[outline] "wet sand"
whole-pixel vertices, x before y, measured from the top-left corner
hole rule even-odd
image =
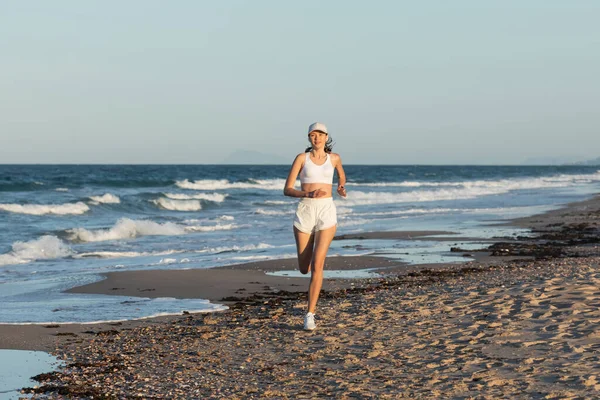
[[[600,198],[546,214],[515,221],[517,225],[533,229],[537,237],[496,243],[480,252],[494,256],[466,264],[407,269],[388,260],[381,268],[396,275],[383,278],[340,282],[323,293],[317,314],[318,329],[312,332],[301,331],[306,286],[293,286],[298,277],[251,285],[247,281],[267,270],[281,269],[281,260],[215,269],[216,273],[244,276],[247,294],[236,284],[231,288],[239,299],[230,301],[231,309],[224,312],[166,317],[111,326],[87,326],[87,332],[74,332],[68,336],[54,336],[55,353],[71,364],[64,372],[49,375],[39,391],[55,396],[57,388],[74,397],[95,396],[177,398],[445,398],[594,398],[600,394],[600,379],[596,380],[600,365],[600,251],[599,246]],[[180,282],[205,271],[178,271],[182,275],[160,287],[155,282],[166,278],[158,270],[154,278],[132,284],[127,272],[109,274],[106,281],[86,286],[97,293],[121,287],[131,295],[141,288],[153,287],[157,293],[172,293],[176,290],[193,291],[193,285]],[[369,266],[358,256],[344,262],[361,269]],[[1,326],[0,333],[4,338],[7,326]]]
[[[286,277],[267,275],[266,272],[297,270],[297,259],[293,259],[271,260],[206,269],[131,271],[116,272],[105,274],[105,280],[71,289],[66,292],[75,293],[114,294],[130,296],[190,298],[202,298],[214,302],[227,304],[233,301],[258,295],[270,297],[281,292],[306,292],[309,277]],[[363,256],[355,257],[330,257],[327,261],[327,270],[348,270],[366,268],[383,268],[398,267],[404,264],[381,257]],[[324,290],[329,291],[350,287],[352,281],[335,279],[324,281]]]

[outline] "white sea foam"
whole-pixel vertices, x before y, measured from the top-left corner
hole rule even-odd
[[[353,218],[348,218],[350,219],[345,219],[338,221],[338,226],[340,227],[344,227],[360,225],[365,225],[373,222],[374,221],[369,219]]]
[[[591,179],[600,180],[600,174],[592,175],[563,175],[542,178],[487,181],[470,181],[462,182],[461,187],[443,188],[432,190],[419,190],[399,193],[351,191],[342,204],[347,205],[388,204],[390,203],[417,202],[464,199],[469,199],[482,196],[502,194],[515,190],[519,190],[567,187],[575,183],[580,183]]]
[[[202,253],[213,253],[236,252],[258,250],[273,248],[274,246],[264,243],[258,243],[260,244],[252,245],[239,246],[235,245],[230,247],[218,247],[201,250],[195,252]]]
[[[368,187],[423,187],[452,186],[462,186],[465,182],[430,182],[408,181],[402,182],[382,182],[362,183],[358,183],[348,182],[345,186],[355,187],[353,186]]]
[[[156,252],[129,252],[125,251],[121,252],[115,251],[102,251],[81,253],[74,255],[73,254],[73,258],[86,258],[90,257],[103,258],[130,258],[150,256],[154,256],[167,255],[179,253],[183,252],[183,250],[166,250],[168,251]]]
[[[215,231],[230,230],[238,228],[239,226],[235,224],[223,224],[225,225],[205,226],[191,226],[185,227],[185,230],[191,232],[210,232]]]
[[[535,210],[540,206],[524,206],[520,207],[510,207],[488,208],[482,208],[468,209],[460,210],[466,213],[476,213],[474,214],[483,213],[492,213],[497,214],[512,213],[516,213],[523,212],[527,210]]]
[[[336,211],[338,215],[342,215],[349,214],[353,212],[352,208],[341,206],[336,201]]]
[[[45,235],[38,239],[26,242],[18,241],[12,244],[12,251],[5,254],[0,255],[0,265],[19,264],[23,264],[42,259],[52,259],[66,257],[74,253],[69,246],[55,236]]]
[[[362,213],[358,212],[352,215],[359,216],[386,216],[418,214],[437,214],[442,213],[461,212],[465,212],[469,210],[465,209],[438,208],[427,209],[422,208],[418,209],[398,210],[394,210],[379,212],[366,212]]]
[[[183,189],[204,190],[213,190],[236,189],[251,189],[274,190],[283,190],[285,183],[285,179],[252,179],[247,182],[231,182],[225,179],[219,180],[198,180],[191,182],[187,179],[182,181],[176,181],[175,185]]]
[[[290,253],[285,254],[271,255],[256,255],[242,256],[228,257],[228,260],[235,261],[255,261],[259,260],[284,259],[294,258],[298,255]]]
[[[234,261],[246,261],[265,260],[272,259],[273,257],[274,256],[260,255],[255,255],[253,256],[246,256],[230,257],[227,259]]]
[[[177,263],[177,259],[173,258],[163,258],[157,263],[160,264],[170,264]]]
[[[228,197],[228,194],[212,193],[199,193],[191,195],[184,194],[168,193],[163,194],[168,198],[176,200],[203,200],[220,203],[225,201],[226,197]]]
[[[67,192],[70,190],[67,188],[56,188],[55,191],[62,192]]]
[[[179,264],[183,263],[187,263],[191,261],[187,258],[183,258],[179,260],[175,258],[162,258],[159,262],[151,264],[148,265],[163,265],[174,264],[179,263]]]
[[[255,214],[271,216],[278,216],[289,215],[293,213],[294,212],[293,210],[285,211],[271,210],[267,210],[259,208],[254,211]]]
[[[535,178],[529,178],[509,180],[504,179],[495,181],[491,180],[466,181],[450,182],[427,182],[419,181],[387,182],[357,183],[350,182],[345,185],[349,186],[376,187],[463,187],[467,188],[480,187],[502,187],[510,183],[516,184],[520,188],[534,189],[548,187],[562,187],[558,183],[573,184],[588,183],[596,181],[600,181],[600,170],[593,174],[583,174],[571,175],[565,174]]]
[[[522,214],[527,213],[530,209],[533,214],[538,208],[538,206],[525,206],[521,207],[510,207],[488,208],[461,209],[453,208],[433,208],[429,209],[425,208],[410,209],[404,210],[394,210],[378,212],[357,212],[351,214],[354,216],[391,216],[402,215],[425,214],[437,214],[460,213],[481,214],[490,213],[502,215],[503,214]]]
[[[46,325],[59,323],[62,325],[71,325],[76,324],[87,325],[105,323],[115,323],[136,320],[143,320],[166,316],[177,315],[181,315],[183,310],[177,307],[177,311],[152,313],[151,314],[138,317],[124,319],[120,318],[114,319],[95,319],[91,321],[80,321],[76,319],[81,317],[81,315],[74,316],[73,321],[47,320],[43,322],[3,322],[3,324],[12,325]],[[229,307],[219,304],[214,304],[207,300],[197,299],[188,299],[185,304],[192,303],[196,306],[201,306],[201,309],[185,309],[189,314],[210,313],[210,312],[227,310]],[[141,298],[140,305],[149,306],[158,303],[166,303],[173,302],[181,303],[182,299],[168,298],[164,298]]]
[[[176,200],[164,198],[159,198],[150,201],[160,207],[167,210],[178,211],[197,211],[203,209],[199,200]]]
[[[89,211],[89,206],[82,202],[78,202],[76,203],[72,203],[53,205],[47,205],[29,204],[25,205],[15,204],[0,204],[0,209],[9,212],[33,215],[44,215],[48,214],[63,215],[73,215],[82,214]]]
[[[293,201],[289,201],[271,200],[267,200],[263,202],[262,203],[262,204],[267,205],[287,205],[294,204],[294,202]]]
[[[72,257],[77,258],[92,258],[90,257],[99,258],[127,258],[140,257],[150,255],[150,253],[142,252],[128,252],[106,251],[99,251],[97,252],[90,252],[80,253]]]
[[[121,202],[119,197],[109,193],[107,193],[101,196],[90,196],[89,199],[90,199],[92,204],[96,205],[101,204],[118,204]]]
[[[348,194],[347,200],[345,198],[344,204],[353,206],[362,205],[385,204],[389,204],[407,202],[420,202],[442,200],[448,200],[472,198],[478,196],[472,191],[467,191],[460,189],[443,189],[434,191],[417,191],[400,193],[380,192],[368,192],[354,191]]]
[[[188,225],[197,224],[201,224],[212,221],[216,220],[219,221],[232,221],[236,219],[232,216],[227,215],[223,215],[212,219],[207,219],[209,218],[201,219],[187,219],[183,221],[184,223]]]
[[[68,231],[70,240],[82,242],[93,242],[133,238],[141,236],[158,235],[182,235],[186,233],[185,227],[169,222],[161,224],[152,221],[142,220],[132,220],[128,218],[122,218],[110,229],[89,230],[82,228],[76,228]]]

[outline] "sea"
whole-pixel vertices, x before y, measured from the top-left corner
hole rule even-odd
[[[123,296],[63,293],[66,289],[100,280],[102,273],[131,270],[174,269],[202,269],[255,261],[296,257],[292,225],[297,199],[283,196],[283,188],[289,165],[0,165],[0,323],[20,324],[83,323],[137,319],[160,315],[223,310],[225,306],[200,299],[128,297]],[[339,222],[337,234],[379,231],[451,231],[458,237],[494,238],[523,235],[528,232],[502,224],[508,219],[531,215],[558,208],[566,203],[587,199],[600,192],[600,169],[596,166],[500,166],[346,165],[348,198],[335,197]],[[434,236],[425,240],[337,240],[332,243],[328,256],[382,255],[411,264],[462,261],[469,258],[449,252],[452,241],[437,241]],[[326,278],[347,278],[373,275],[366,264],[363,271],[353,271],[349,277],[342,271],[326,271]],[[477,241],[461,242],[463,248],[482,246]]]

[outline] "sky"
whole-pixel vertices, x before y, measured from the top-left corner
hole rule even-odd
[[[533,162],[589,160],[600,156],[600,4],[597,0],[409,1],[284,1],[276,0],[170,1],[133,0],[123,1],[35,1],[7,0],[0,2],[0,163],[43,163],[214,164],[244,158],[239,152],[249,152],[264,161],[291,160],[307,146],[307,126],[316,120],[325,123],[345,164],[519,164]]]

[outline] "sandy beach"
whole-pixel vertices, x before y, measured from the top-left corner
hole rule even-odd
[[[307,279],[264,275],[266,271],[295,269],[294,259],[254,263],[210,270],[123,272],[108,274],[104,281],[71,290],[79,292],[152,296],[199,297],[228,303],[230,310],[209,314],[189,314],[110,324],[45,326],[0,326],[1,348],[46,349],[64,359],[68,368],[42,377],[36,396],[84,398],[105,396],[111,398],[391,398],[592,398],[600,396],[600,334],[600,272],[597,224],[600,220],[600,198],[596,198],[548,213],[510,222],[514,225],[530,229],[536,237],[501,240],[477,252],[477,261],[461,264],[407,267],[381,257],[328,258],[327,269],[377,268],[383,275],[379,278],[328,281],[317,311],[317,329],[313,332],[301,331]],[[379,236],[391,240],[403,234],[383,233]],[[367,237],[378,238],[376,231]]]

